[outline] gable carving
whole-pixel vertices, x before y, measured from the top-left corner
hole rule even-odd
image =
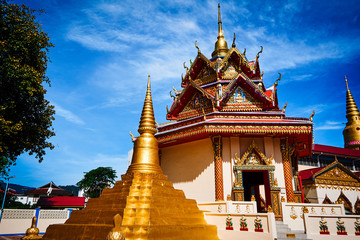
[[[246,151],[241,158],[240,160],[237,155],[236,153],[235,156],[235,164],[238,165],[272,165],[273,156],[272,156],[269,158],[266,157],[261,151],[256,144],[255,141],[252,141],[252,142]]]
[[[338,167],[334,167],[334,168],[316,177],[318,179],[336,180],[345,181],[349,181],[358,182],[358,180],[349,175],[344,171]]]

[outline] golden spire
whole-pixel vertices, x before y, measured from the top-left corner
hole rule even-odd
[[[223,56],[227,53],[228,49],[227,43],[223,35],[222,25],[220,9],[220,2],[218,5],[218,35],[217,39],[218,39],[215,44],[215,49],[212,54],[212,57],[219,56],[219,55]]]
[[[155,124],[155,120],[153,111],[153,107],[151,95],[150,76],[149,74],[146,95],[142,112],[138,131],[141,135],[135,140],[133,153],[132,162],[128,169],[128,173],[134,172],[153,173],[162,173],[162,171],[159,164],[158,145],[157,139],[153,136],[157,132]]]
[[[345,75],[345,81],[347,89],[346,98],[346,115],[347,121],[346,126],[343,132],[345,145],[346,148],[355,149],[360,150],[360,114],[358,108],[352,95],[349,89],[347,78]]]

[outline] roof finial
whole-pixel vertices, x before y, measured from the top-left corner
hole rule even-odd
[[[235,32],[234,31],[233,43],[232,44],[232,48],[235,48],[236,46],[235,42],[236,38]]]
[[[221,56],[225,56],[225,55],[228,51],[228,47],[224,37],[223,34],[221,17],[220,8],[220,2],[218,5],[218,35],[217,40],[215,44],[215,49],[212,54],[212,57]]]
[[[221,17],[220,8],[220,3],[218,3],[218,36],[223,36],[222,25]]]
[[[348,92],[349,90],[348,83],[346,75],[345,74],[345,79],[347,90]]]

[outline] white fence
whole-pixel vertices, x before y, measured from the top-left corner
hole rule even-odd
[[[252,202],[246,201],[218,201],[220,202],[199,203],[198,204],[199,209],[205,212],[221,213],[236,214],[244,213],[246,214],[253,213],[257,213],[257,206],[256,201],[250,201]]]
[[[322,215],[304,214],[304,220],[306,229],[307,237],[316,240],[345,240],[360,239],[360,235],[355,234],[356,230],[355,228],[356,224],[360,225],[360,216],[356,215]],[[326,225],[327,231],[326,233],[320,231],[320,221]],[[341,223],[342,227],[342,232],[338,233],[340,228],[337,222]],[[359,234],[360,234],[359,227],[358,230]]]
[[[307,213],[316,215],[320,216],[321,215],[344,215],[345,213],[343,204],[323,204],[301,203],[290,203],[282,202],[283,220],[284,224],[286,224],[293,230],[300,230],[305,231],[304,222],[304,212]]]
[[[31,225],[33,216],[37,216],[37,224],[36,224],[39,229],[41,233],[45,232],[47,227],[52,224],[64,223],[69,217],[71,213],[72,209],[64,210],[51,210],[29,209],[31,210],[25,209],[4,209],[0,225],[0,235],[5,234],[24,234]]]

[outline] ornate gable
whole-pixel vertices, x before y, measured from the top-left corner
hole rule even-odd
[[[235,164],[238,165],[272,165],[273,156],[269,157],[271,158],[266,158],[266,157],[261,151],[256,144],[255,141],[252,141],[248,148],[241,158],[240,160],[237,155],[236,153],[235,156]]]
[[[336,160],[335,161],[323,169],[316,173],[313,177],[315,179],[315,183],[318,187],[322,188],[339,189],[353,190],[358,189],[360,190],[360,180],[357,176],[344,166]]]
[[[262,102],[258,101],[251,96],[247,91],[240,87],[236,87],[232,94],[227,100],[224,104],[223,109],[225,111],[262,111],[263,106]]]

